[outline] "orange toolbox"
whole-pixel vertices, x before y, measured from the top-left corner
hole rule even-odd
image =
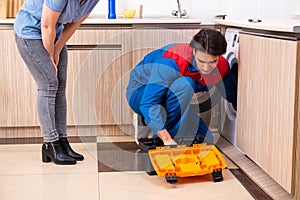
[[[148,152],[150,160],[155,171],[158,176],[164,176],[167,182],[173,184],[178,182],[178,178],[182,177],[197,176],[209,174],[212,174],[212,178],[214,182],[218,182],[223,180],[222,171],[227,167],[226,162],[223,157],[219,151],[214,145],[200,144],[196,144],[187,147],[186,145],[178,146],[180,145],[170,146],[156,147],[156,149],[150,149]]]

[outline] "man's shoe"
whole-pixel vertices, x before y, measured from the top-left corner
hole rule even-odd
[[[196,135],[192,143],[193,144],[200,144],[204,142],[205,137],[204,137],[200,135]]]
[[[141,116],[137,114],[134,114],[134,123],[135,137],[137,144],[140,142],[137,142],[141,139],[148,138],[150,134],[151,136],[151,131],[150,129],[147,125],[145,121],[144,117]]]

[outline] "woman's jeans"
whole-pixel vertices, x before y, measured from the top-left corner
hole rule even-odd
[[[43,136],[45,142],[53,142],[63,137],[67,137],[66,130],[66,118],[67,106],[65,90],[66,92],[67,67],[67,50],[66,45],[60,53],[60,59],[57,67],[58,69],[57,76],[54,67],[46,50],[43,45],[42,40],[36,39],[25,39],[15,36],[16,43],[21,56],[26,64],[38,87],[37,108],[40,125]]]
[[[162,112],[162,115],[165,120],[165,126],[172,138],[180,137],[193,136],[198,135],[206,139],[207,142],[213,142],[213,138],[212,134],[207,126],[203,120],[198,116],[199,112],[192,109],[191,108],[190,104],[194,94],[194,90],[195,84],[191,78],[187,77],[180,77],[171,84],[169,89],[166,95],[166,99],[162,99],[162,105],[164,108],[165,112]],[[142,112],[140,110],[140,103],[142,98],[144,94],[144,90],[145,86],[138,89],[131,97],[129,104],[133,111],[142,116]],[[156,133],[154,133],[153,137],[158,137]]]

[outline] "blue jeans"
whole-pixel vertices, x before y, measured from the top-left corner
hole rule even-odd
[[[194,92],[195,83],[191,78],[187,77],[180,77],[173,82],[170,86],[165,99],[160,102],[162,102],[161,106],[164,108],[164,112],[160,113],[164,116],[165,126],[172,138],[179,137],[200,135],[203,137],[207,137],[208,141],[212,142],[213,138],[212,134],[203,120],[198,116],[198,111],[192,110],[190,105]],[[144,90],[145,86],[138,89],[130,98],[129,104],[133,111],[142,116],[142,114],[139,108],[140,106],[141,99],[144,94]],[[157,137],[156,133],[154,133],[153,137]]]
[[[58,66],[58,75],[56,76],[54,67],[46,50],[43,45],[42,40],[25,39],[15,36],[16,43],[20,54],[38,86],[37,109],[42,134],[45,142],[53,142],[63,137],[67,137],[66,130],[66,124],[67,104],[65,90],[66,92],[67,68],[67,62],[68,58],[66,45],[60,53],[60,58]]]

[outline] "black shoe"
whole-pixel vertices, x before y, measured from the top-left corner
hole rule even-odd
[[[153,144],[155,147],[164,146],[164,142],[158,137],[154,138],[153,139]]]
[[[52,161],[53,162],[56,164],[61,165],[72,165],[76,164],[76,160],[73,158],[67,155],[62,146],[59,140],[54,142],[49,142],[43,143],[42,148],[42,162],[47,162],[47,163]]]
[[[155,148],[160,146],[164,146],[164,145],[163,141],[159,138],[158,137],[156,138],[142,138],[137,141],[139,141],[139,145],[138,143],[140,149],[146,152],[147,152],[151,149],[155,149]]]
[[[151,130],[150,129],[147,125],[145,121],[145,118],[143,116],[137,115],[137,117],[136,121],[134,125],[135,131],[135,136],[137,140],[143,139],[145,139],[143,138],[148,139],[149,135],[151,134]]]
[[[63,148],[67,155],[73,158],[77,161],[82,161],[84,158],[84,156],[80,154],[75,152],[71,147],[67,139],[68,138],[60,138],[59,140]]]
[[[205,137],[204,137],[200,135],[196,135],[192,143],[193,144],[200,144],[204,142]]]

